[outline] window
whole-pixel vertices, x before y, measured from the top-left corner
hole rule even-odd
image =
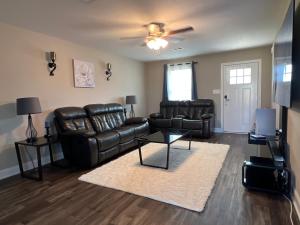
[[[231,69],[230,72],[230,77],[229,81],[230,85],[241,84],[250,84],[251,82],[251,68],[245,68],[241,69]]]
[[[168,99],[171,100],[191,100],[192,98],[192,68],[191,64],[179,64],[177,65],[168,65],[167,83]]]
[[[292,65],[290,64],[285,64],[284,69],[283,78],[283,82],[289,82],[291,81],[292,69]]]

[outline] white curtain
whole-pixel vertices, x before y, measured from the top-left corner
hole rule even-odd
[[[191,100],[192,98],[192,64],[183,63],[183,64],[168,65],[167,79],[167,83],[168,99],[171,100]]]

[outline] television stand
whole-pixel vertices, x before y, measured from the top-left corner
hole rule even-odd
[[[244,161],[242,168],[242,184],[248,189],[270,192],[275,193],[288,193],[290,188],[290,175],[285,165],[285,161],[282,152],[282,150],[279,144],[280,139],[280,135],[275,137],[267,137],[264,139],[256,139],[252,137],[250,133],[248,133],[248,144],[267,145],[271,153],[272,158],[259,157],[255,156],[250,156],[250,161]]]

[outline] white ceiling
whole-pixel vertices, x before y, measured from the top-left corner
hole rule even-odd
[[[143,61],[147,61],[176,58],[206,53],[223,51],[260,46],[270,44],[273,40],[280,26],[287,4],[288,0],[0,0],[0,21],[75,42],[84,45],[109,51],[135,59]],[[190,25],[194,27],[195,31],[178,36],[186,39],[179,43],[170,43],[167,48],[159,52],[154,52],[145,47],[140,46],[143,40],[131,40],[121,41],[119,37],[128,36],[137,36],[146,34],[146,30],[141,26],[153,21],[166,23],[168,29],[175,29]],[[173,50],[180,47],[184,50]]]

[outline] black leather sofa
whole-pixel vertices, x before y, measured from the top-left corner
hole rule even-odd
[[[149,121],[151,132],[154,132],[158,130],[191,130],[191,134],[196,137],[208,138],[212,135],[214,126],[214,118],[215,120],[214,111],[214,104],[212,100],[208,99],[200,99],[192,101],[168,101],[160,103],[160,113],[151,113]]]
[[[116,156],[137,145],[135,138],[149,133],[149,126],[146,118],[140,117],[126,119],[121,105],[112,103],[113,104],[96,104],[88,105],[83,108],[77,107],[67,107],[59,108],[54,111],[56,128],[62,145],[64,156],[67,159],[74,165],[82,167],[93,167],[115,156]]]

